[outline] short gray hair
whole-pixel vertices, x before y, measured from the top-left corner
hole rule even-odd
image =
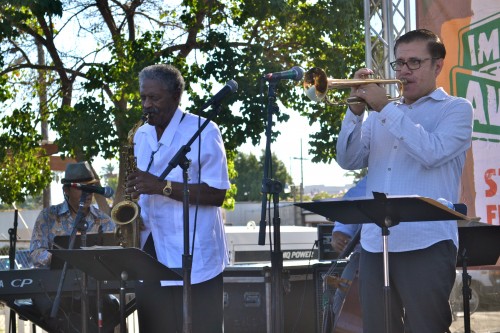
[[[174,94],[178,94],[179,100],[184,90],[185,83],[181,73],[177,68],[171,65],[165,64],[156,64],[143,68],[139,74],[139,85],[142,86],[144,80],[154,80],[159,82],[170,92]]]

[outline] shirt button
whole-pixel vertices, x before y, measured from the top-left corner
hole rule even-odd
[[[386,169],[389,171],[391,171],[391,168]]]
[[[381,120],[382,124],[385,124],[386,120],[387,119],[383,119]]]
[[[392,147],[395,149],[397,149],[397,146]]]

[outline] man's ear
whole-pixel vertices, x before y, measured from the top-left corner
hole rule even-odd
[[[437,77],[439,75],[443,68],[444,63],[444,59],[442,58],[438,58],[440,59],[435,59],[435,76]]]
[[[69,187],[65,186],[63,186],[63,197],[67,200],[68,200],[69,192],[68,194],[69,190]]]

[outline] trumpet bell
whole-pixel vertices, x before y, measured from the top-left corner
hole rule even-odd
[[[328,78],[325,71],[317,67],[309,69],[305,74],[303,84],[306,96],[313,101],[318,102],[323,101],[328,104],[333,105],[348,105],[364,103],[364,100],[357,97],[351,97],[341,102],[330,100],[328,96],[327,97],[328,90],[337,89],[344,89],[372,83],[383,85],[393,84],[397,86],[397,95],[393,97],[388,94],[388,99],[392,101],[400,99],[403,92],[403,85],[406,84],[406,80],[388,79],[375,79],[371,78],[361,79],[338,79]]]
[[[327,76],[324,70],[318,67],[313,67],[306,72],[304,76],[304,80],[303,84],[307,97],[313,101],[318,102],[322,101],[326,96],[328,88],[328,81]]]
[[[313,86],[310,87],[305,90],[305,92],[306,96],[311,100],[317,102],[319,102],[323,100],[326,94],[319,94],[315,87]]]

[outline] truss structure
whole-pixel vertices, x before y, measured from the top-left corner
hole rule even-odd
[[[364,0],[365,32],[365,43],[366,67],[374,70],[375,74],[378,78],[393,78],[395,75],[390,67],[389,63],[394,60],[394,41],[400,36],[410,30],[411,25],[410,4],[410,0]],[[394,93],[395,87],[392,85],[388,87],[388,93]]]

